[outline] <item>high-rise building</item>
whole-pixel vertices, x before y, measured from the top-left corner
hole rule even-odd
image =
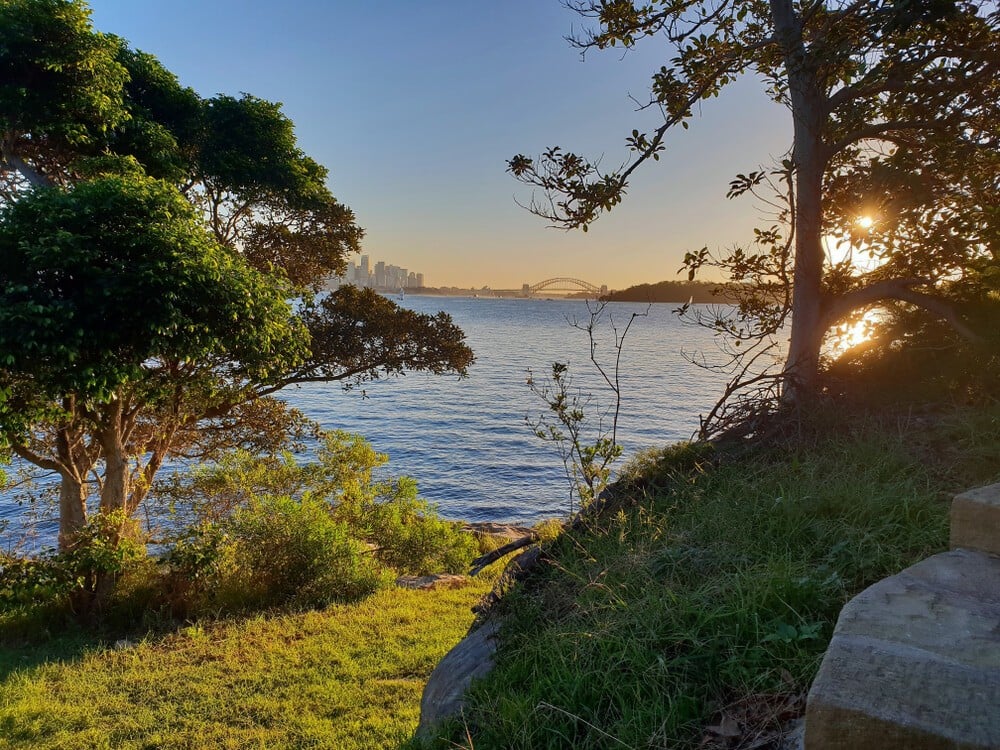
[[[404,268],[389,264],[384,261],[377,261],[372,269],[370,255],[361,255],[360,260],[360,265],[348,262],[343,276],[331,280],[330,287],[335,288],[341,285],[350,284],[363,288],[368,287],[383,291],[398,291],[405,288],[419,288],[424,286],[424,274],[410,271]]]

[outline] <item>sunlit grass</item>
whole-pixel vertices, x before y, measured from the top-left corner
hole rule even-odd
[[[817,428],[809,437],[691,471],[679,467],[685,451],[671,451],[663,461],[648,456],[640,468],[649,494],[588,530],[565,535],[550,551],[553,562],[544,573],[508,597],[497,670],[475,690],[474,704],[436,747],[513,748],[697,748],[735,703],[763,696],[802,696],[813,678],[842,605],[863,587],[947,546],[947,503],[957,490],[1000,477],[1000,449],[994,419],[957,417],[923,425],[916,433],[893,420],[869,423],[840,420]],[[929,459],[928,446],[959,436],[980,448],[974,471],[966,471],[940,450],[941,464]]]
[[[333,606],[325,610],[192,625],[171,634],[119,647],[71,637],[30,648],[0,650],[0,748],[51,749],[236,748],[392,748],[411,735],[417,724],[422,686],[439,659],[464,635],[473,618],[470,608],[490,585],[485,579],[460,589],[436,591],[385,590],[358,604]]]

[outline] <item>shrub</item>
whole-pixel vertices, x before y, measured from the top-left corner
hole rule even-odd
[[[356,501],[345,500],[334,511],[335,517],[342,519],[367,541],[376,547],[379,560],[401,573],[419,575],[445,572],[454,573],[465,571],[478,552],[478,546],[474,536],[464,531],[458,523],[446,521],[438,516],[434,508],[418,497],[416,483],[411,478],[403,477],[381,486],[381,497]]]
[[[48,550],[34,556],[0,555],[0,610],[11,616],[9,620],[33,621],[38,613],[44,613],[48,620],[72,613],[85,618],[93,617],[109,605],[113,586],[109,585],[146,558],[145,546],[132,523],[123,511],[96,514],[75,536],[71,549],[57,552]]]
[[[138,532],[137,526],[124,510],[97,513],[74,537],[72,547],[59,555],[76,575],[84,579],[98,578],[105,575],[115,577],[126,571],[129,567],[146,557],[146,547]]]
[[[333,519],[326,504],[307,495],[300,499],[285,497],[255,499],[248,507],[237,512],[229,526],[229,537],[232,545],[234,572],[224,577],[222,599],[243,600],[244,604],[289,605],[297,607],[321,607],[334,601],[357,599],[373,592],[392,581],[379,567],[364,544],[352,538],[346,525]]]
[[[68,595],[78,585],[76,577],[63,559],[55,555],[45,555],[34,557],[22,557],[0,552],[0,609],[9,609],[25,605],[57,601]]]
[[[409,478],[373,480],[373,471],[389,460],[360,436],[338,431],[322,434],[315,461],[301,461],[291,454],[257,456],[240,450],[227,455],[214,464],[197,467],[166,485],[160,484],[161,500],[192,509],[201,520],[181,533],[167,555],[166,597],[174,616],[209,610],[245,609],[262,606],[310,607],[362,597],[391,582],[398,573],[421,575],[465,570],[478,551],[476,540],[458,524],[440,519],[434,508],[418,497],[416,482]]]

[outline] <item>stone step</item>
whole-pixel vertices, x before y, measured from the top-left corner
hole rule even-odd
[[[953,501],[950,516],[950,548],[961,548],[978,550],[1000,556],[1000,483],[974,489],[956,496]]]
[[[808,698],[805,750],[983,750],[1000,747],[1000,558],[978,551],[961,549],[933,556],[899,574],[883,580],[856,596],[842,611],[831,643]]]

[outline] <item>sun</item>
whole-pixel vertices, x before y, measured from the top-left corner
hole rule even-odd
[[[874,218],[870,216],[865,215],[858,218],[855,222],[863,229],[870,229],[874,224]]]

